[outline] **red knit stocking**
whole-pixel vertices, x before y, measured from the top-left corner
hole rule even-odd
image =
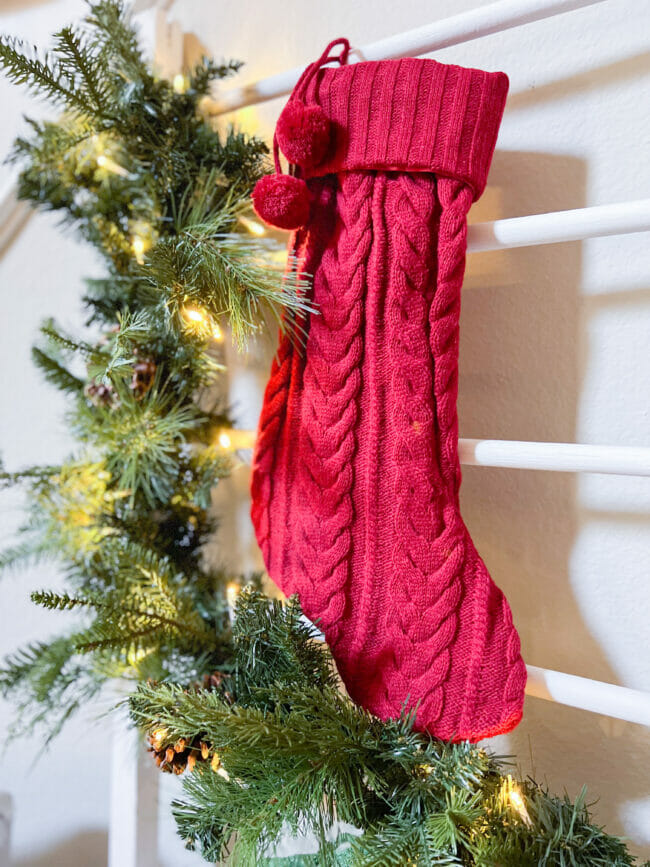
[[[283,339],[267,387],[254,460],[252,518],[269,573],[286,593],[298,592],[305,613],[323,629],[351,697],[381,718],[398,716],[404,707],[417,708],[417,727],[442,738],[475,740],[511,729],[520,721],[526,675],[509,607],[477,553],[459,512],[458,422],[456,413],[460,295],[465,262],[467,212],[487,173],[505,96],[504,76],[414,60],[359,64],[346,69],[321,71],[310,98],[337,118],[337,98],[346,93],[344,133],[321,172],[310,172],[311,218],[293,242],[305,271],[313,276],[313,299],[320,312],[307,320],[308,337],[304,350]],[[366,82],[369,94],[383,94],[376,108],[387,124],[409,95],[423,116],[422,136],[428,136],[430,171],[410,164],[421,143],[413,119],[409,137],[396,128],[373,155],[373,138],[360,159],[354,152],[355,119],[349,108],[351,92],[361,105]],[[463,146],[470,148],[482,174],[461,176],[457,163]],[[459,90],[464,101],[459,116],[447,110],[443,96],[457,100]],[[420,102],[436,110],[433,136]],[[348,92],[341,76],[355,69],[355,87]],[[499,103],[491,108],[491,128],[483,115],[491,98]],[[434,171],[440,147],[445,171]],[[428,75],[435,94],[422,86]],[[497,76],[502,96],[493,94]],[[451,151],[449,129],[457,147]]]

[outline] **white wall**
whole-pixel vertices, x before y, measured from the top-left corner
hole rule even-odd
[[[462,436],[634,445],[648,445],[650,281],[646,234],[472,256],[468,264],[461,325],[460,419]],[[650,691],[650,625],[647,583],[649,542],[650,482],[644,479],[466,468],[461,501],[470,530],[493,575],[510,598],[527,662]],[[470,216],[473,221],[628,200],[650,196],[648,91],[650,86],[650,4],[644,0],[610,0],[600,5],[436,53],[435,59],[508,72],[511,89],[487,191]],[[61,237],[50,219],[38,217],[0,263],[3,303],[0,325],[0,447],[9,466],[56,457],[68,447],[57,416],[61,406],[30,366],[28,350],[39,318],[53,312],[69,323],[77,319],[80,277],[94,268],[86,250]],[[174,12],[214,56],[244,59],[243,82],[313,60],[331,38],[346,35],[356,46],[481,4],[474,0],[358,0],[311,4],[177,0]],[[492,744],[498,752],[516,753],[523,772],[532,770],[554,790],[575,794],[584,781],[599,799],[595,814],[611,831],[626,834],[635,852],[650,857],[649,730],[529,698],[520,728]],[[19,864],[101,864],[108,808],[106,759],[97,730],[75,722],[46,758],[29,771],[39,746],[32,741],[10,744],[0,763],[0,788],[10,788],[17,800],[14,854]],[[4,580],[0,624],[0,652],[55,628],[50,615],[36,611],[26,599],[30,588],[51,583],[48,569]],[[50,30],[82,11],[82,2],[67,0],[9,8],[4,0],[0,27],[41,42]],[[257,417],[267,360],[233,374],[233,394],[246,427]],[[5,152],[28,103],[3,83],[0,92],[7,124],[0,132],[0,151]],[[239,123],[270,138],[282,100],[240,111]],[[247,563],[256,560],[247,523],[245,472],[232,482],[241,495],[241,510],[231,521],[239,530],[239,552]],[[1,536],[9,535],[18,518],[12,502],[5,499]],[[179,865],[181,857],[169,842],[160,863]],[[58,861],[53,854],[72,841],[75,848]]]
[[[72,327],[82,323],[79,300],[82,276],[97,270],[89,251],[61,233],[52,217],[33,217],[0,263],[2,314],[0,321],[0,452],[8,468],[61,459],[72,446],[61,420],[63,404],[55,390],[46,385],[31,363],[30,351],[40,320],[53,314]],[[92,712],[74,721],[46,753],[38,736],[6,743],[4,733],[12,712],[5,702],[0,705],[0,722],[6,747],[0,755],[0,790],[11,791],[14,801],[12,852],[14,865],[62,867],[105,863],[108,765],[110,745],[106,744],[105,723],[97,723]],[[1,578],[2,602],[0,609],[0,654],[8,653],[27,641],[47,638],[64,625],[56,615],[37,609],[29,600],[29,591],[59,583],[52,567],[47,565]],[[0,31],[24,35],[32,42],[45,43],[53,29],[83,12],[83,3],[67,1],[48,4],[1,4]],[[0,83],[0,103],[4,120],[0,133],[0,153],[4,157],[21,125],[21,114],[44,111],[3,79]],[[21,519],[17,498],[13,492],[1,498],[0,546],[6,547]],[[0,166],[0,189],[11,174],[9,167]]]

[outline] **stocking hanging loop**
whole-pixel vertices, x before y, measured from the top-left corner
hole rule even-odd
[[[320,68],[326,64],[335,61],[342,65],[347,64],[350,48],[349,41],[343,37],[330,42],[318,59],[306,67],[296,85],[290,99],[279,117],[273,140],[273,153],[275,176],[265,177],[257,184],[253,193],[253,205],[259,216],[266,222],[276,227],[290,230],[299,228],[307,222],[310,208],[309,191],[298,170],[283,176],[280,154],[281,149],[290,164],[301,169],[312,169],[324,160],[331,142],[331,124],[324,110],[318,105],[305,105],[304,98],[308,87]],[[338,54],[329,54],[339,44],[342,48]]]

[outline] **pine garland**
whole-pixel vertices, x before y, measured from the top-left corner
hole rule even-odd
[[[131,680],[135,688],[128,701],[133,721],[146,733],[160,767],[184,773],[185,796],[173,805],[180,835],[209,861],[230,858],[232,864],[333,865],[555,865],[569,867],[635,864],[624,843],[592,824],[584,792],[574,801],[553,796],[532,780],[514,782],[505,763],[476,745],[444,743],[413,731],[412,715],[381,723],[343,695],[329,651],[302,617],[298,600],[272,601],[260,592],[260,576],[231,576],[206,564],[202,548],[216,529],[210,492],[231,470],[231,459],[218,445],[218,431],[232,424],[227,408],[209,397],[223,369],[218,342],[227,329],[240,347],[271,318],[290,331],[309,304],[306,278],[284,279],[269,262],[270,245],[245,233],[243,219],[252,185],[265,170],[266,145],[231,129],[220,135],[201,113],[201,102],[213,83],[237,72],[240,63],[205,60],[187,73],[182,88],[155,76],[143,58],[133,26],[120,0],[91,1],[85,22],[56,33],[51,53],[43,54],[12,38],[0,37],[0,64],[9,78],[62,109],[58,122],[28,121],[29,133],[16,141],[12,157],[20,166],[19,195],[37,207],[54,211],[103,256],[105,275],[86,282],[87,334],[69,335],[53,320],[46,321],[32,357],[46,379],[67,397],[69,426],[80,445],[61,465],[0,471],[0,486],[21,485],[27,492],[28,514],[17,543],[0,555],[0,569],[55,559],[66,574],[66,590],[32,593],[32,601],[71,620],[63,634],[15,651],[0,670],[0,689],[15,701],[18,733],[43,726],[48,740],[113,677]],[[285,831],[314,833],[318,853],[281,859],[273,849]],[[233,620],[228,598],[243,585]]]
[[[411,715],[383,723],[358,707],[339,691],[329,650],[304,623],[295,596],[284,605],[248,588],[239,596],[233,634],[234,666],[228,685],[228,702],[218,691],[187,691],[176,685],[140,685],[130,700],[132,718],[147,731],[156,731],[162,744],[196,740],[210,744],[219,756],[218,774],[208,765],[197,766],[184,783],[187,800],[173,803],[180,835],[211,863],[230,856],[235,864],[275,863],[272,849],[284,833],[311,831],[319,840],[319,855],[292,861],[297,864],[346,864],[373,867],[396,865],[481,865],[485,867],[533,867],[537,865],[630,865],[634,863],[622,841],[603,832],[590,819],[584,790],[575,801],[555,797],[531,780],[515,783],[504,764],[480,747],[468,743],[448,744],[413,731]],[[361,837],[347,831],[336,834],[335,820],[364,830]]]
[[[305,309],[304,285],[286,280],[269,263],[269,248],[247,232],[239,218],[247,212],[250,188],[266,168],[266,145],[231,128],[221,135],[202,117],[199,104],[213,82],[235,73],[241,64],[204,61],[188,73],[182,92],[153,74],[144,61],[126,11],[118,1],[91,2],[85,22],[56,33],[52,50],[44,55],[14,39],[0,37],[0,61],[8,77],[63,109],[59,122],[28,121],[29,134],[18,138],[11,158],[20,165],[19,195],[41,209],[55,211],[103,256],[105,276],[87,282],[88,333],[72,336],[49,318],[32,356],[46,379],[68,397],[68,424],[80,446],[59,466],[0,473],[0,484],[20,484],[28,494],[28,518],[15,545],[1,554],[0,565],[6,568],[49,558],[60,562],[70,587],[63,593],[38,592],[32,598],[41,606],[67,612],[73,624],[61,638],[28,647],[9,658],[0,672],[0,685],[18,701],[18,731],[49,721],[49,736],[110,677],[178,679],[185,682],[231,664],[227,584],[239,580],[205,564],[201,548],[217,527],[210,509],[212,489],[231,472],[231,457],[218,446],[218,430],[232,424],[226,407],[208,396],[223,369],[217,336],[229,329],[240,344],[263,327],[268,314],[291,327],[294,312]]]

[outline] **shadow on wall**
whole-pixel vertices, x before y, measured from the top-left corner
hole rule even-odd
[[[570,442],[576,441],[576,418],[586,360],[581,307],[582,244],[576,242],[470,255],[462,299],[459,404],[461,437]],[[584,621],[572,589],[569,565],[578,528],[577,477],[573,474],[465,467],[461,492],[462,511],[475,542],[493,576],[510,601],[522,641],[522,653],[527,663],[615,683],[618,677]],[[598,796],[597,817],[612,833],[625,834],[618,815],[626,803],[650,795],[647,779],[638,771],[638,756],[648,754],[650,735],[647,729],[532,698],[526,701],[524,721],[509,737],[489,743],[498,752],[515,754],[523,773],[530,773],[554,791],[576,794],[584,783]],[[574,158],[536,153],[496,152],[490,175],[490,185],[471,213],[472,222],[579,207],[585,200],[586,170],[583,162]]]
[[[23,860],[12,861],[12,867],[69,867],[74,864],[102,867],[107,864],[108,837],[106,831],[88,831],[76,835],[59,843],[56,847],[48,850],[39,855]]]

